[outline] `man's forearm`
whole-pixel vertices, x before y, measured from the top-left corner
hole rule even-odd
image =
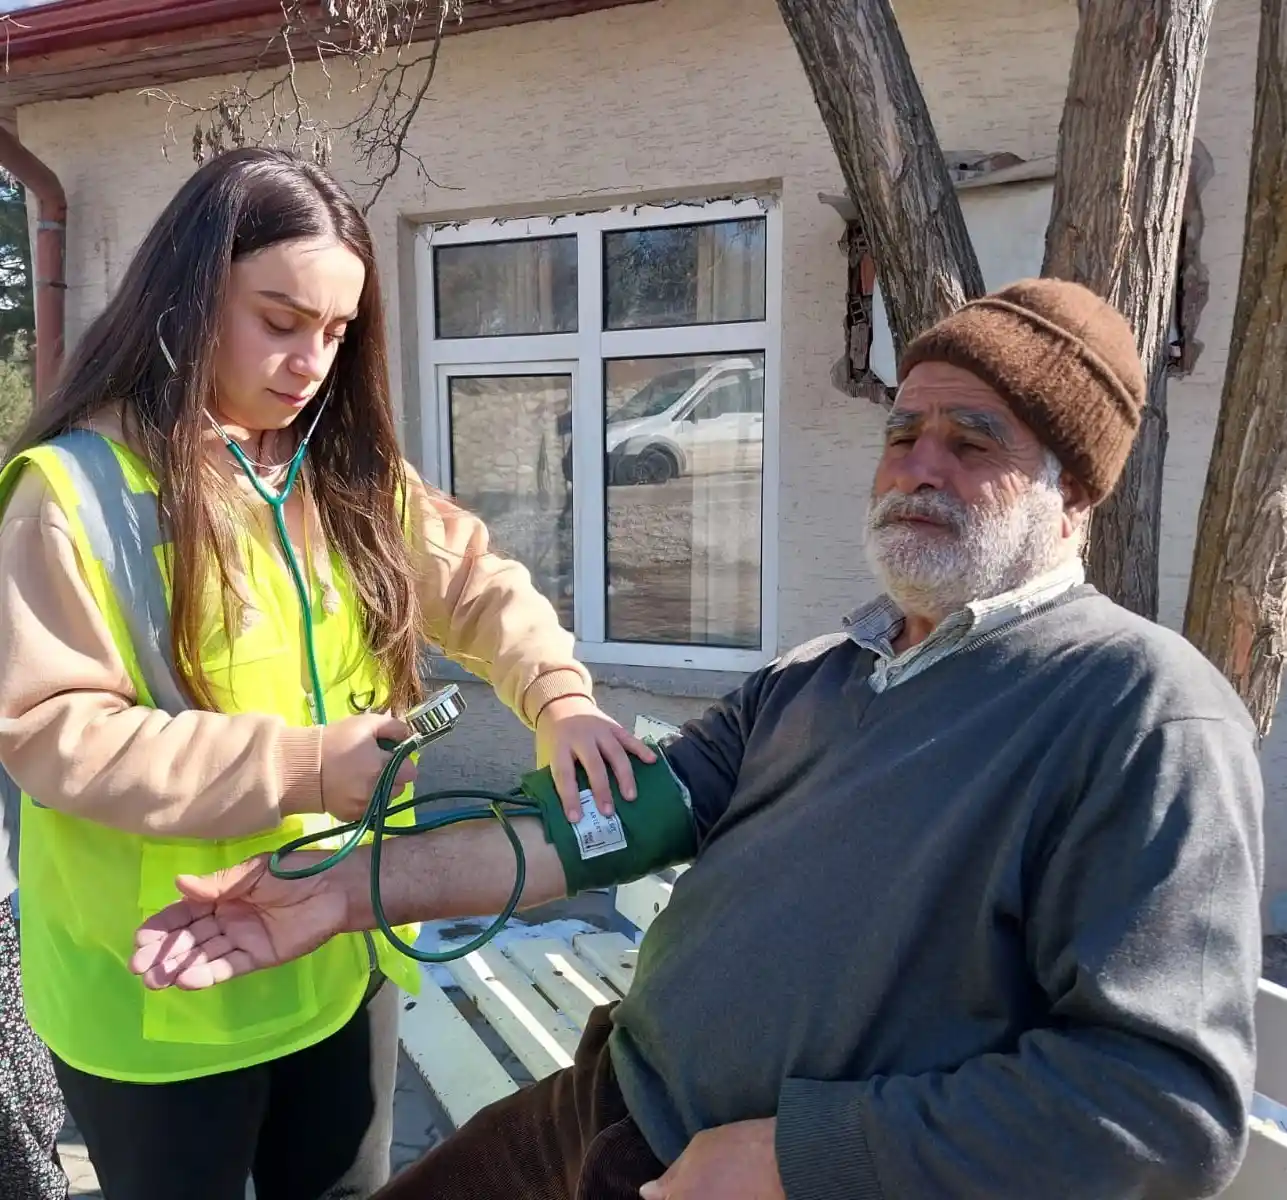
[[[1067,1031],[1035,1030],[1023,1035],[1018,1051],[978,1056],[952,1071],[879,1077],[859,1082],[786,1079],[777,1114],[777,1149],[781,1174],[789,1197],[860,1196],[951,1196],[966,1200],[1026,1200],[1053,1195],[1065,1200],[1098,1200],[1110,1196],[1157,1196],[1171,1200],[1214,1195],[1231,1180],[1241,1158],[1247,1120],[1241,1096],[1197,1057],[1121,1030],[1079,1029]]]
[[[387,839],[382,845],[380,883],[384,915],[391,925],[499,912],[506,905],[517,875],[514,849],[498,821],[469,821],[432,832]],[[521,907],[530,907],[561,898],[566,894],[566,880],[555,848],[545,840],[540,820],[520,816],[510,821],[522,844],[526,862],[526,875]],[[367,931],[376,928],[370,893],[370,847],[364,847],[324,876],[343,891],[346,905],[345,932]]]

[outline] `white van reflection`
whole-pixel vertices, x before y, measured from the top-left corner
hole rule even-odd
[[[746,357],[729,357],[704,369],[693,367],[677,369],[658,375],[609,414],[605,425],[606,476],[612,484],[660,484],[681,476],[760,471],[763,459],[764,367]]]

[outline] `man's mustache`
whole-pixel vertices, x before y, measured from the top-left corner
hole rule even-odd
[[[876,530],[896,521],[912,519],[922,519],[937,522],[958,535],[965,529],[969,516],[967,506],[960,501],[942,492],[921,492],[910,495],[891,491],[874,503],[870,511],[868,522],[870,528]]]

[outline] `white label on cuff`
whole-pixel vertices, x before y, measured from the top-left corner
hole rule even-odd
[[[625,848],[627,844],[623,826],[616,814],[606,817],[598,810],[591,791],[583,790],[579,797],[581,804],[581,820],[572,827],[577,839],[582,860],[590,859]]]

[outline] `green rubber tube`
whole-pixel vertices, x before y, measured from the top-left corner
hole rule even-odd
[[[518,909],[526,882],[526,858],[511,817],[524,816],[541,819],[547,841],[555,847],[565,874],[569,896],[585,890],[629,882],[661,868],[690,860],[696,854],[698,841],[687,793],[655,743],[649,743],[658,758],[653,764],[633,763],[638,795],[634,801],[623,800],[613,779],[614,818],[605,819],[594,806],[583,771],[577,770],[582,793],[583,819],[575,828],[567,821],[549,768],[525,774],[519,787],[508,794],[481,789],[445,789],[422,794],[397,804],[391,804],[397,774],[408,757],[424,744],[422,739],[411,738],[399,744],[382,743],[391,753],[361,819],[295,839],[273,852],[267,868],[276,877],[289,880],[314,877],[341,863],[371,834],[370,895],[376,928],[404,955],[422,963],[440,964],[464,957],[491,942]],[[462,946],[443,951],[424,951],[397,936],[386,917],[380,889],[380,867],[384,837],[429,833],[467,820],[499,820],[515,854],[515,881],[505,906],[485,930]],[[483,801],[474,807],[433,815],[410,825],[388,825],[388,817],[416,806],[446,800]],[[283,865],[288,855],[336,837],[347,837],[343,844],[321,861],[293,869]]]

